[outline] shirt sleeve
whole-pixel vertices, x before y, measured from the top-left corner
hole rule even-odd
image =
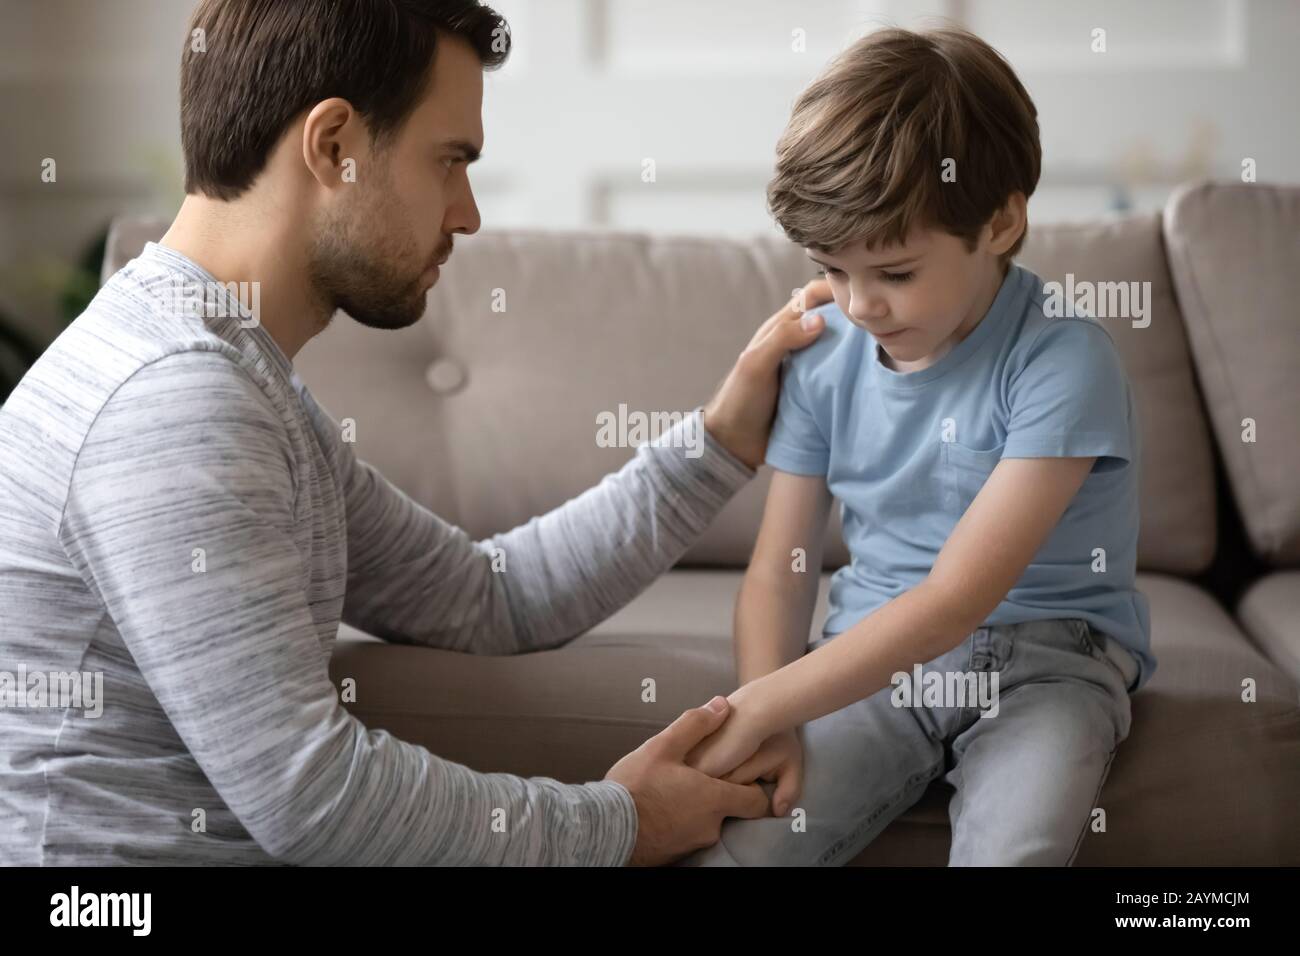
[[[338,426],[307,392],[305,397],[322,439],[334,446],[347,506],[348,574],[344,621],[383,639],[470,653],[503,655],[549,649],[576,637],[624,606],[675,564],[737,490],[756,473],[729,453],[703,426],[701,408],[688,412],[676,426],[638,449],[631,461],[586,492],[521,526],[477,542],[401,492],[339,439]]]
[[[636,835],[636,807],[624,787],[608,781],[579,785],[474,771],[379,730],[370,731],[343,708],[328,675],[330,621],[316,620],[306,594],[342,584],[314,580],[296,535],[298,478],[288,431],[266,398],[239,366],[217,353],[189,352],[156,361],[129,378],[103,408],[86,438],[72,480],[59,536],[70,558],[111,617],[129,653],[185,748],[247,831],[270,856],[287,863],[368,865],[623,864],[631,855]]]
[[[1131,461],[1131,418],[1133,411],[1128,381],[1118,352],[1108,332],[1091,319],[1054,319],[1036,336],[1008,386],[1009,421],[1003,458],[1059,457],[1098,457],[1097,470],[1107,470]]]
[[[830,450],[827,437],[817,422],[803,382],[804,366],[799,359],[800,353],[792,353],[783,360],[782,378],[776,414],[766,453],[766,463],[779,470],[799,475],[827,475]]]

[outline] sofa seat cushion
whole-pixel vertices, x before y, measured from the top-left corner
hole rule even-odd
[[[359,698],[348,708],[371,728],[382,729],[478,770],[544,776],[575,782],[600,779],[614,762],[675,719],[682,712],[736,686],[729,628],[740,572],[674,571],[660,579],[626,609],[560,649],[512,657],[483,657],[414,647],[349,640],[339,641],[331,666],[333,679],[356,678]],[[1161,864],[1178,865],[1278,864],[1300,858],[1300,830],[1295,825],[1295,808],[1300,801],[1300,718],[1296,682],[1262,655],[1207,593],[1174,577],[1139,574],[1138,583],[1151,602],[1157,672],[1133,701],[1133,731],[1120,749],[1101,794],[1109,830],[1086,838],[1076,862],[1083,865]],[[940,779],[854,861],[863,864],[944,864],[949,844],[947,805],[953,789]],[[1257,703],[1241,702],[1241,681],[1249,676],[1257,683]],[[642,700],[646,680],[653,679],[654,700]],[[824,617],[826,577],[816,624]]]
[[[1253,584],[1239,602],[1238,617],[1246,631],[1265,655],[1300,684],[1300,571],[1289,571],[1268,575]]]

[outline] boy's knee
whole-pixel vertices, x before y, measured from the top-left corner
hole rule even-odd
[[[684,866],[804,866],[816,864],[816,854],[812,836],[806,832],[794,829],[790,819],[768,817],[753,819],[730,819],[724,823],[720,840],[712,846],[694,852],[677,864]]]

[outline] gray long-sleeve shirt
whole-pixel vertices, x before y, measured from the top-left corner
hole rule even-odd
[[[118,272],[30,371],[0,412],[0,862],[10,864],[622,864],[633,850],[637,820],[630,793],[613,781],[569,785],[550,779],[479,773],[360,723],[343,709],[327,668],[340,620],[387,639],[479,654],[511,654],[559,646],[622,606],[676,561],[731,495],[754,474],[699,427],[704,453],[693,458],[680,431],[642,447],[624,468],[574,500],[510,532],[479,543],[416,504],[360,460],[263,328],[191,313],[163,291],[215,279],[174,250],[154,243]],[[33,694],[33,674],[102,674],[102,713]],[[491,569],[494,547],[508,557],[504,574]]]

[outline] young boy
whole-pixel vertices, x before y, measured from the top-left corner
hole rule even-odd
[[[1011,262],[1026,233],[1026,203],[1039,178],[1040,152],[1035,106],[1007,63],[986,44],[966,32],[885,30],[861,39],[802,94],[780,143],[768,200],[776,220],[826,274],[835,303],[819,309],[827,328],[813,345],[789,358],[766,460],[775,470],[755,551],[738,598],[735,627],[739,688],[727,723],[690,755],[693,766],[733,781],[775,781],[772,818],[726,821],[720,843],[685,860],[687,864],[841,864],[851,859],[942,775],[953,785],[951,865],[1069,865],[1079,850],[1115,751],[1130,729],[1130,697],[1153,673],[1147,601],[1134,585],[1138,525],[1139,432],[1128,382],[1109,333],[1092,318],[1048,318],[1042,279]],[[823,636],[804,648],[816,598],[821,545],[832,497],[839,499],[851,562],[834,575]]]

